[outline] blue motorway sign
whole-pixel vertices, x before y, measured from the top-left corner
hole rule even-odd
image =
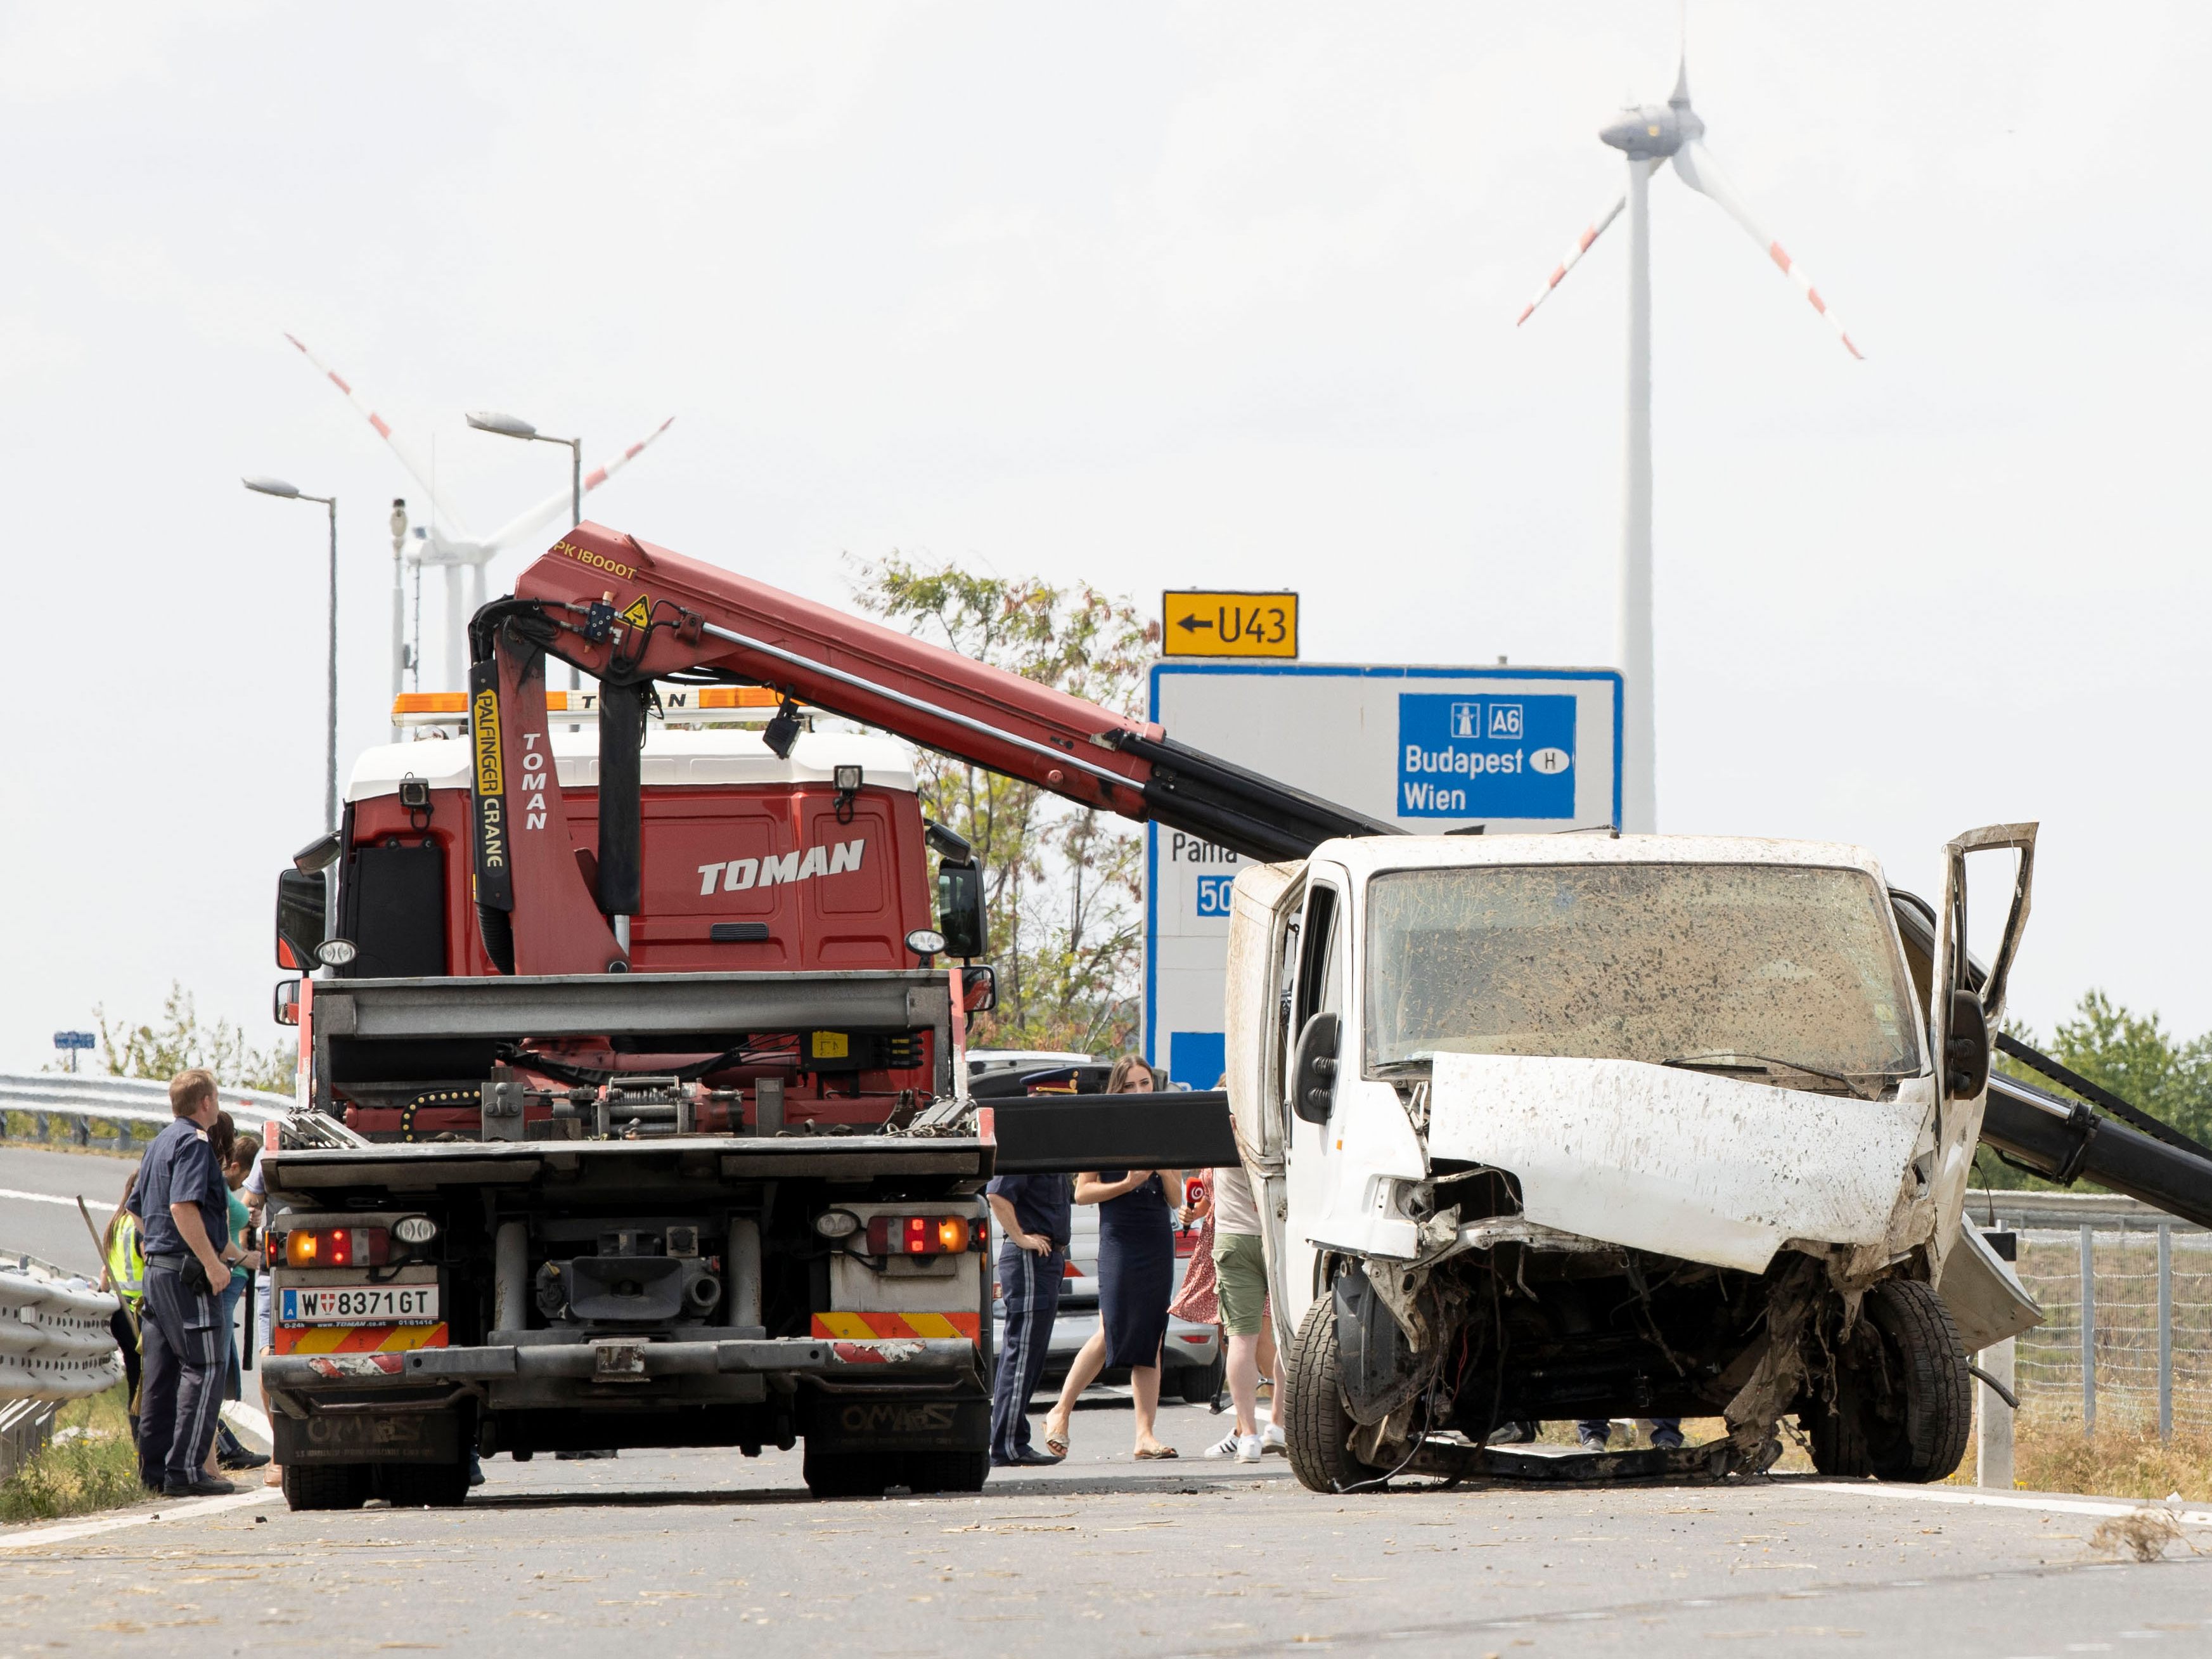
[[[1565,819],[1573,817],[1577,698],[1571,695],[1516,694],[1505,696],[1401,692],[1398,701],[1398,816],[1408,817],[1537,819]]]

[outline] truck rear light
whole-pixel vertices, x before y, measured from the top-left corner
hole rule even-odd
[[[284,1261],[292,1267],[337,1267],[377,1266],[386,1263],[390,1237],[384,1227],[295,1229],[284,1235]]]
[[[955,1215],[917,1216],[878,1216],[868,1220],[868,1252],[872,1255],[913,1255],[956,1253],[966,1250],[971,1239],[971,1227],[968,1218]]]

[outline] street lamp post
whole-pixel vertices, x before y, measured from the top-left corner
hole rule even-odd
[[[335,831],[338,823],[337,769],[337,579],[336,510],[337,498],[306,495],[287,481],[258,476],[240,480],[247,489],[279,498],[306,501],[326,506],[329,523],[326,717],[325,830]]]
[[[582,492],[581,438],[557,438],[542,433],[527,422],[504,413],[478,410],[467,413],[467,424],[477,429],[523,441],[536,441],[565,445],[572,449],[572,528],[580,524]],[[580,687],[580,671],[572,663],[569,667],[569,686],[572,690]]]

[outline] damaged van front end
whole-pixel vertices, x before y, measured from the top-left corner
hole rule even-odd
[[[1279,1327],[1289,1352],[1292,1462],[1307,1485],[1340,1490],[1404,1468],[1504,1467],[1492,1439],[1539,1420],[1723,1417],[1724,1438],[1650,1463],[1652,1470],[1756,1471],[1778,1455],[1778,1425],[1793,1413],[1823,1470],[1939,1480],[1958,1464],[1970,1425],[1967,1349],[2033,1323],[2037,1311],[1960,1219],[2005,975],[2026,912],[2033,826],[2005,826],[1956,842],[1933,957],[1908,953],[1879,866],[1856,848],[1711,838],[1483,838],[1329,842],[1306,863],[1242,876],[1231,960],[1231,1101],[1263,1205]],[[2018,860],[1999,960],[1970,992],[1963,941],[1965,854],[2008,850]]]

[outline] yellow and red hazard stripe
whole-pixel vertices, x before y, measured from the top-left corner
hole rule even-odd
[[[860,1342],[899,1339],[964,1339],[972,1342],[979,1340],[980,1316],[976,1312],[866,1312],[836,1311],[818,1312],[812,1316],[811,1334],[813,1337]]]
[[[428,1325],[276,1327],[272,1334],[275,1353],[311,1355],[343,1353],[398,1352],[428,1347],[444,1347],[449,1344],[447,1324],[442,1322]]]

